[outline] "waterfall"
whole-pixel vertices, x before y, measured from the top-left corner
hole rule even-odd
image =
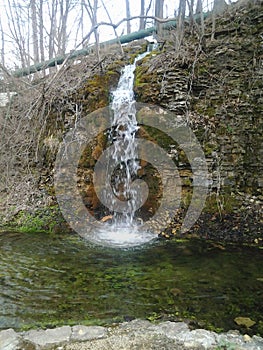
[[[112,126],[109,138],[111,145],[108,155],[106,182],[109,184],[105,192],[104,203],[107,203],[107,207],[112,209],[113,213],[112,223],[105,229],[96,232],[95,240],[100,243],[105,243],[113,246],[124,247],[139,245],[157,237],[150,232],[141,232],[140,227],[135,217],[135,213],[143,201],[141,193],[138,193],[138,185],[139,180],[136,180],[137,173],[140,168],[138,157],[136,138],[136,133],[139,128],[136,118],[136,113],[135,100],[133,88],[134,84],[134,73],[136,66],[136,62],[148,54],[148,51],[138,56],[133,63],[124,67],[116,89],[112,94],[111,110],[113,111]]]
[[[144,53],[137,57],[137,58],[133,64],[125,66],[121,76],[116,90],[112,93],[113,99],[111,106],[114,113],[112,122],[113,130],[112,134],[110,136],[113,146],[112,158],[114,163],[119,165],[115,175],[112,188],[115,196],[112,200],[116,202],[116,198],[126,202],[126,209],[121,215],[117,212],[114,213],[113,221],[116,226],[123,224],[128,226],[134,224],[134,217],[136,209],[136,188],[132,187],[133,178],[135,178],[140,167],[137,159],[138,157],[137,149],[135,139],[136,132],[139,129],[136,118],[136,114],[135,101],[133,89],[134,81],[134,73],[136,66],[136,62],[148,53]]]

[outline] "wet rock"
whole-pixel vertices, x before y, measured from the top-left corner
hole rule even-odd
[[[197,345],[201,346],[205,349],[209,349],[216,345],[217,341],[217,335],[216,333],[201,329],[197,329],[190,332],[182,333],[180,337],[179,336],[179,340],[183,342],[184,346],[189,348],[194,347]]]
[[[229,331],[229,332],[222,334],[218,335],[218,343],[221,344],[234,344],[235,346],[239,346],[241,347],[243,343],[243,338],[238,331]]]
[[[120,350],[132,350],[136,349],[145,350],[209,350],[225,348],[240,350],[263,350],[263,338],[256,336],[251,337],[247,335],[243,336],[237,331],[230,331],[226,333],[217,334],[213,332],[202,329],[190,330],[187,324],[182,322],[174,322],[168,321],[155,324],[145,320],[135,320],[107,328],[99,326],[88,326],[77,325],[72,327],[66,326],[54,329],[42,330],[33,330],[28,332],[16,333],[13,329],[5,330],[0,332],[0,350],[99,350],[103,349]]]
[[[69,341],[71,336],[71,327],[69,326],[65,326],[53,329],[41,330],[32,330],[28,332],[24,335],[24,340],[25,340],[38,346],[45,347],[45,346],[57,344]]]
[[[0,332],[0,349],[3,350],[16,350],[19,343],[20,337],[13,329],[8,329]]]
[[[106,336],[107,334],[107,330],[105,327],[97,326],[92,326],[88,327],[86,326],[78,325],[72,327],[72,333],[71,340],[74,341],[84,341],[89,340],[102,338]]]
[[[254,343],[254,345],[251,345],[255,348],[256,346],[257,350],[262,349],[263,349],[263,338],[262,338],[258,336],[253,336],[252,339]]]
[[[182,335],[190,331],[189,330],[188,325],[182,322],[172,322],[168,321],[152,327],[152,329],[159,334],[162,334],[167,336],[167,337],[179,340]]]

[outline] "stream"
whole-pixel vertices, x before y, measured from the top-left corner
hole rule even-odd
[[[237,329],[244,333],[263,335],[263,279],[262,250],[251,247],[242,247],[231,245],[225,247],[201,240],[181,241],[156,240],[135,248],[119,249],[94,245],[75,235],[56,236],[45,233],[13,233],[0,233],[0,303],[1,307],[0,318],[0,330],[11,327],[17,330],[35,327],[52,327],[64,324],[109,325],[113,323],[138,318],[154,320],[175,320],[184,319],[191,320],[194,326],[220,331],[226,331],[230,329]],[[249,329],[238,325],[233,321],[237,317],[248,317],[257,323]]]

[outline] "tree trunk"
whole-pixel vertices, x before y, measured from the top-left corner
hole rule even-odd
[[[87,5],[84,1],[84,5],[89,17],[93,28],[97,25],[97,14],[98,4],[98,0],[94,0],[93,6],[92,4],[91,6],[90,0],[87,0]],[[97,55],[98,61],[100,60],[99,45],[99,34],[97,28],[94,31],[95,43],[95,47]]]
[[[2,25],[1,16],[0,18],[0,25],[1,39],[2,43],[1,44],[1,65],[4,66],[5,66],[5,38],[3,29]]]
[[[155,16],[159,18],[163,18],[163,12],[164,0],[156,0],[155,7]],[[162,24],[156,21],[155,23],[157,34],[160,38],[162,35]]]
[[[180,47],[184,36],[184,24],[185,18],[186,4],[186,0],[180,0],[178,16],[177,36],[177,41],[176,45],[177,51]]]
[[[126,18],[130,18],[131,16],[130,9],[130,5],[129,0],[126,0]],[[131,25],[130,21],[127,21],[127,34],[130,34],[131,32]]]
[[[43,12],[43,0],[40,0],[39,7],[39,38],[40,56],[41,61],[42,63],[45,59],[44,41],[44,29]]]
[[[57,0],[53,1],[52,0],[52,5],[51,10],[49,7],[50,26],[49,36],[48,55],[49,59],[51,59],[56,54],[55,51],[55,39],[56,35],[57,19],[56,21],[57,5],[58,5]]]
[[[189,10],[189,25],[192,32],[194,28],[194,0],[187,0],[187,2]],[[201,0],[197,0],[199,1]]]
[[[205,31],[204,27],[204,23],[203,8],[203,4],[202,0],[197,0],[196,9],[196,14],[200,16],[201,24],[201,35],[203,36]]]
[[[35,0],[31,0],[30,6],[31,8],[32,33],[33,45],[33,57],[34,63],[40,62],[39,61],[39,50],[38,31],[38,24],[37,17],[36,2]]]
[[[143,16],[144,16],[145,10],[145,0],[141,0],[141,6],[140,15]],[[139,30],[141,30],[145,29],[145,20],[144,18],[140,18]]]
[[[70,0],[60,0],[60,20],[58,36],[57,40],[58,42],[58,54],[64,55],[66,53],[67,37],[67,24],[70,6]]]

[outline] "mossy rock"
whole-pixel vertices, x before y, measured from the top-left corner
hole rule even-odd
[[[43,208],[39,208],[34,211],[28,211],[24,210],[19,212],[7,225],[7,228],[15,228],[16,231],[27,232],[46,232],[50,234],[56,233],[67,233],[72,232],[68,225],[65,221],[60,211],[59,207],[56,205],[52,206]]]

